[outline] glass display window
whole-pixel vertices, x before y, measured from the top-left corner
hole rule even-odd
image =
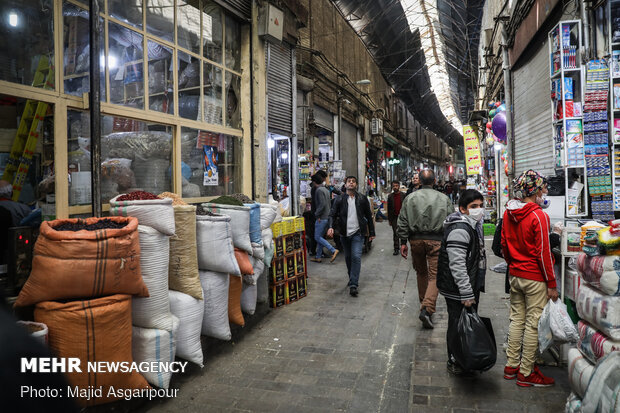
[[[200,99],[200,60],[194,56],[184,52],[178,51],[178,96],[179,116],[187,119],[200,120],[200,112],[201,108]]]
[[[0,54],[3,58],[0,64],[0,80],[47,89],[55,89],[53,71],[51,67],[55,53],[54,47],[53,0],[2,0],[0,4],[0,15],[2,19],[0,23]]]
[[[173,70],[172,61],[173,63],[173,50],[170,48],[156,42],[148,40],[148,66],[149,70],[148,75],[149,108],[155,111],[172,114],[174,113],[174,93]]]
[[[174,42],[174,0],[146,0],[145,15],[146,13],[146,28],[148,33],[170,42]]]
[[[239,138],[237,137],[184,127],[181,132],[181,143],[182,197],[187,198],[193,198],[225,195],[239,192],[241,187],[241,143]]]
[[[204,63],[203,75],[204,77],[204,93],[203,97],[204,101],[204,121],[209,123],[221,125],[223,121],[222,118],[222,69],[209,63]]]
[[[110,90],[110,103],[119,104],[136,108],[144,109],[143,45],[143,36],[136,32],[113,22],[108,22],[108,55],[106,61],[108,67]]]
[[[103,114],[101,119],[102,125],[101,150],[101,203],[107,203],[116,195],[137,190],[147,191],[155,194],[171,191],[172,187],[172,134],[173,130],[171,126]],[[69,131],[68,135],[69,205],[89,205],[91,201],[90,118],[87,112],[69,111],[67,120]]]
[[[226,126],[239,129],[241,128],[241,116],[240,103],[241,98],[240,94],[241,86],[241,77],[232,73],[227,71],[226,74]]]
[[[131,25],[139,29],[143,28],[142,11],[142,0],[133,0],[129,1],[125,0],[108,0],[108,14],[118,20]]]
[[[222,64],[222,43],[223,35],[222,12],[220,7],[211,1],[203,1],[202,31],[203,47],[203,56],[212,61],[218,63]]]
[[[200,53],[201,18],[201,15],[198,0],[177,0],[177,45],[194,53]]]
[[[13,195],[12,200],[21,205],[11,209],[19,215],[20,221],[34,208],[42,208],[42,215],[48,219],[55,219],[54,135],[54,104],[30,99],[26,99],[5,95],[0,95],[0,179],[13,185]],[[15,218],[13,224],[20,224]],[[39,134],[29,134],[38,130]]]
[[[225,35],[226,43],[225,51],[226,55],[225,64],[227,68],[237,71],[240,71],[241,67],[241,32],[240,23],[236,20],[229,16],[226,16],[226,37]]]

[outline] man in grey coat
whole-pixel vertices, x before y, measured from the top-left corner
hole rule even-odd
[[[324,186],[324,180],[321,180],[316,189],[314,199],[316,203],[315,213],[315,230],[314,235],[317,245],[315,258],[311,258],[311,261],[316,262],[322,262],[323,248],[327,249],[331,255],[330,262],[333,262],[340,251],[336,249],[323,237],[329,227],[330,214],[331,210],[331,196],[330,191]]]

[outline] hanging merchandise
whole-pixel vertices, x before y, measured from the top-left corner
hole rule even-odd
[[[497,137],[499,142],[506,143],[506,116],[505,112],[501,112],[494,116],[492,123],[493,134]]]
[[[592,197],[592,218],[604,221],[614,220],[613,210],[611,170],[609,162],[609,148],[608,144],[609,128],[607,117],[607,110],[609,86],[609,68],[605,60],[593,60],[587,63],[587,72],[583,124],[585,148],[585,158],[587,170],[589,192]]]

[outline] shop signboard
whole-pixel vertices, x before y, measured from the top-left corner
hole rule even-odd
[[[465,155],[466,171],[467,171],[466,175],[476,175],[480,174],[481,162],[479,139],[476,130],[468,125],[463,125],[463,131]]]

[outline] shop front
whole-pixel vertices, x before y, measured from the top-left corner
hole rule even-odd
[[[205,0],[189,3],[179,0],[160,1],[147,7],[140,0],[132,8],[117,0],[101,2],[101,137],[101,201],[105,212],[109,199],[121,193],[136,190],[158,193],[169,191],[179,194],[188,202],[200,202],[219,195],[251,191],[251,179],[244,179],[244,153],[249,155],[245,123],[249,122],[248,108],[240,96],[247,95],[250,73],[246,56],[249,40],[247,24],[212,1]],[[89,76],[89,31],[87,1],[4,1],[0,6],[0,16],[16,15],[8,24],[3,20],[1,29],[4,40],[0,45],[0,53],[5,59],[0,74],[0,165],[3,179],[14,185],[14,198],[34,209],[40,207],[46,219],[92,215],[90,112],[88,108]]]

